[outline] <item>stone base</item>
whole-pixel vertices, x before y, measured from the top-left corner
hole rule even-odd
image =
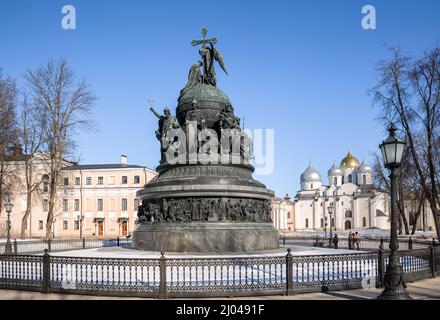
[[[133,244],[135,249],[149,251],[180,252],[205,253],[214,252],[219,252],[224,253],[249,252],[265,250],[271,250],[279,248],[279,236],[278,232],[271,223],[245,223],[223,222],[191,222],[187,223],[140,223],[133,235]]]

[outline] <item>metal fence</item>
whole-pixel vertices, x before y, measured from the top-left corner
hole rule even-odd
[[[154,297],[160,298],[175,297],[201,297],[214,296],[218,297],[260,295],[290,294],[328,290],[341,290],[365,287],[382,287],[384,274],[388,261],[389,252],[380,249],[375,252],[367,252],[347,254],[305,256],[293,256],[290,251],[284,256],[245,257],[239,258],[167,258],[163,255],[156,259],[100,258],[67,257],[51,256],[47,250],[44,255],[0,255],[0,288],[9,289],[34,290],[42,292],[72,293],[79,294]],[[407,282],[437,276],[440,272],[440,247],[431,246],[427,248],[398,251]]]
[[[81,239],[54,239],[50,240],[42,239],[17,241],[16,239],[11,241],[12,250],[14,254],[42,254],[46,248],[50,252],[57,252],[73,250],[120,246],[131,249],[132,243],[130,238],[123,238],[99,239],[93,238],[89,239],[83,238]],[[0,244],[0,253],[3,253],[5,249],[5,241]]]

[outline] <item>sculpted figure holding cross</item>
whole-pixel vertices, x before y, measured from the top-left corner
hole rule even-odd
[[[226,74],[228,74],[225,67],[224,63],[223,58],[220,52],[215,46],[218,40],[214,37],[206,40],[206,35],[208,30],[206,28],[202,28],[202,40],[193,40],[191,43],[193,46],[200,45],[199,54],[201,55],[203,62],[203,66],[204,72],[202,76],[202,83],[208,84],[216,86],[216,75],[214,65],[214,60],[218,62],[220,66]]]

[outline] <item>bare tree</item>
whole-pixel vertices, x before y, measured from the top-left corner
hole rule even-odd
[[[3,203],[5,200],[6,194],[12,191],[15,166],[11,159],[10,147],[14,144],[16,137],[16,109],[17,91],[15,83],[10,77],[4,77],[0,68],[0,214],[3,209]]]
[[[32,103],[42,116],[43,144],[43,149],[48,153],[49,197],[49,204],[46,227],[46,239],[52,239],[52,226],[55,213],[56,197],[59,184],[61,180],[61,171],[65,163],[65,157],[74,149],[74,142],[73,137],[77,130],[81,128],[91,129],[95,124],[88,118],[96,99],[90,90],[88,85],[84,80],[76,82],[74,73],[68,66],[66,60],[61,60],[57,62],[50,60],[47,64],[42,65],[35,70],[29,70],[25,75],[32,99]]]
[[[42,124],[43,118],[39,112],[39,110],[29,103],[26,95],[24,95],[20,116],[19,130],[21,162],[23,168],[22,179],[22,183],[21,183],[26,191],[26,209],[22,218],[21,231],[21,239],[26,237],[27,224],[32,208],[33,197],[34,193],[38,192],[40,186],[43,181],[43,176],[46,170],[46,158],[41,152],[42,145],[44,141],[43,136]]]
[[[406,137],[408,150],[421,188],[431,208],[438,238],[440,239],[440,202],[438,186],[439,164],[439,155],[436,151],[436,142],[439,138],[440,78],[440,48],[434,48],[426,51],[420,59],[412,59],[401,54],[399,49],[392,48],[393,58],[389,61],[382,61],[378,64],[379,82],[372,90],[376,103],[381,107],[381,119],[387,122],[392,121],[396,122]],[[418,136],[420,141],[416,142]]]

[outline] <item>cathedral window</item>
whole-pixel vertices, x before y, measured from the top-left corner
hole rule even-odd
[[[345,212],[345,218],[352,218],[352,211],[348,210],[346,211]]]
[[[325,227],[324,226],[324,220],[322,217],[320,220],[321,228]]]
[[[367,218],[363,217],[363,227],[366,227],[367,225],[366,219]]]
[[[334,184],[337,185],[337,177],[334,177]]]
[[[308,228],[309,226],[309,221],[307,217],[305,220],[305,228]]]
[[[362,178],[363,183],[365,186],[366,182],[366,175],[363,175]]]
[[[352,175],[348,175],[348,182],[351,183],[352,183]]]

